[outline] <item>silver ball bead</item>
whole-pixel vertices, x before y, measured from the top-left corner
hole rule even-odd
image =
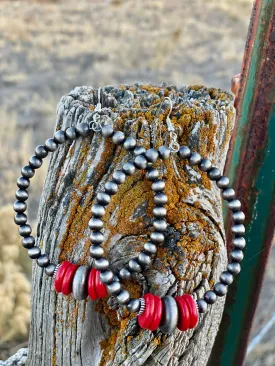
[[[141,252],[138,256],[138,261],[141,266],[149,266],[151,263],[151,259],[149,255],[143,252]]]
[[[116,183],[112,181],[107,181],[109,182],[106,182],[105,186],[105,190],[108,194],[113,195],[117,193],[118,191],[118,187],[117,183]]]
[[[163,205],[168,203],[168,198],[166,194],[159,192],[160,193],[156,193],[154,197],[154,201],[156,205]]]
[[[229,178],[225,176],[221,176],[216,182],[216,183],[218,187],[218,188],[223,189],[227,188],[229,186],[230,182]]]
[[[23,189],[19,189],[17,190],[15,195],[18,200],[21,201],[25,201],[27,200],[29,196],[27,191]]]
[[[245,220],[245,216],[243,212],[241,211],[237,211],[232,214],[232,218],[235,223],[243,223]]]
[[[158,150],[159,155],[161,159],[165,161],[169,159],[171,152],[169,148],[165,146],[161,146]]]
[[[26,215],[23,213],[17,213],[14,218],[14,222],[18,225],[22,225],[26,224],[27,220],[27,215]]]
[[[101,271],[105,271],[105,270],[109,269],[109,261],[105,258],[96,258],[94,262],[94,266],[97,270]]]
[[[192,152],[190,157],[189,158],[189,164],[193,166],[193,165],[197,165],[200,164],[200,163],[202,159],[200,154],[196,152]]]
[[[141,267],[136,259],[131,259],[128,264],[129,269],[134,272],[140,272],[138,273],[142,272],[142,268]]]
[[[167,212],[166,208],[162,206],[156,206],[158,207],[154,207],[153,211],[153,215],[157,218],[162,218],[166,216]]]
[[[236,224],[232,226],[231,229],[232,234],[237,236],[241,236],[245,234],[245,226],[242,224]]]
[[[80,123],[75,126],[77,135],[81,136],[82,137],[86,137],[88,136],[90,132],[89,125],[86,123]]]
[[[120,184],[124,183],[126,180],[126,174],[121,170],[115,170],[112,176],[112,180],[113,179],[115,183]]]
[[[163,232],[167,229],[167,222],[165,220],[161,219],[158,219],[153,221],[153,226],[156,231]]]
[[[66,135],[64,131],[62,130],[58,130],[60,131],[55,132],[54,137],[54,141],[59,144],[62,144],[66,142]]]
[[[97,217],[101,217],[105,215],[105,209],[102,205],[94,204],[91,209],[91,213],[95,216]]]
[[[231,274],[236,275],[241,271],[241,267],[239,263],[237,262],[232,262],[227,265],[227,269]]]
[[[235,193],[234,189],[230,188],[226,188],[228,189],[225,189],[222,193],[223,198],[226,200],[230,201],[234,199],[235,197]]]
[[[124,164],[123,167],[123,172],[128,176],[129,176],[133,175],[136,171],[136,169],[133,163],[129,162],[128,162]]]
[[[114,273],[110,270],[105,270],[107,271],[102,271],[100,274],[100,281],[104,284],[108,284],[112,282],[114,278]]]
[[[53,138],[50,138],[46,140],[45,143],[45,149],[48,151],[53,152],[57,150],[58,146],[58,145],[54,140]]]
[[[212,165],[211,161],[208,159],[202,159],[200,164],[198,165],[200,166],[198,166],[201,171],[206,172],[210,170],[212,166]]]
[[[215,292],[217,296],[221,297],[226,295],[228,290],[228,286],[220,282],[216,284],[215,284],[214,288],[214,292]]]
[[[114,295],[118,294],[121,290],[121,286],[120,282],[116,281],[115,281],[111,282],[111,283],[107,285],[107,290],[110,295]]]
[[[27,249],[29,249],[33,247],[34,247],[35,243],[35,241],[34,237],[30,236],[26,237],[25,236],[22,240],[22,242],[21,242],[23,247]]]
[[[28,250],[28,254],[31,259],[36,259],[40,257],[41,253],[40,247],[39,249],[37,246],[35,246],[29,249]]]
[[[215,303],[217,301],[217,297],[215,293],[216,292],[214,292],[210,290],[206,292],[205,292],[204,296],[204,300],[208,303],[206,304],[210,304],[210,305]]]
[[[138,313],[140,309],[141,304],[140,303],[139,299],[131,299],[129,303],[127,305],[127,310],[131,313]]]
[[[197,302],[198,309],[199,313],[205,313],[207,310],[208,306],[205,300],[201,299],[198,299]]]
[[[93,244],[101,244],[104,240],[104,236],[101,232],[97,231],[95,231],[90,234],[90,239]]]
[[[35,156],[33,156],[29,159],[29,163],[30,165],[33,169],[37,169],[41,167],[43,162],[42,163],[42,159],[41,159],[34,155]]]
[[[41,256],[37,258],[37,265],[40,267],[46,267],[50,262],[49,258],[47,254],[45,254],[41,255]]]
[[[25,177],[22,176],[18,178],[17,181],[17,186],[22,189],[27,189],[29,187],[30,183],[29,179]]]
[[[232,244],[233,246],[238,249],[244,249],[246,245],[246,241],[244,237],[235,237],[234,239],[233,237]]]
[[[223,271],[220,275],[219,279],[220,279],[221,282],[227,285],[233,284],[232,283],[234,279],[233,275],[229,272],[227,271]]]
[[[35,171],[31,166],[27,165],[28,166],[24,166],[21,170],[21,172],[22,176],[28,178],[32,178],[34,176],[35,172]]]
[[[97,201],[100,205],[106,206],[110,203],[111,199],[110,195],[104,192],[99,192],[96,197]]]
[[[49,264],[45,267],[45,272],[47,276],[51,277],[55,274],[54,273],[56,266],[56,265],[51,263]]]
[[[164,190],[165,188],[165,181],[163,180],[158,180],[152,183],[152,190],[155,192],[159,192]]]
[[[134,150],[136,146],[137,142],[135,138],[131,137],[128,137],[125,141],[123,145],[125,149],[125,150],[130,151]]]
[[[104,256],[104,249],[99,245],[93,245],[89,247],[90,256],[93,258],[100,258]]]
[[[234,199],[228,202],[228,207],[231,211],[236,212],[234,211],[239,211],[241,208],[241,203],[238,199]]]
[[[67,139],[72,141],[76,139],[77,137],[77,135],[75,127],[71,127],[65,130],[67,131],[65,131],[66,137]]]
[[[191,155],[191,151],[188,146],[181,146],[178,152],[179,157],[182,159],[189,159]]]
[[[128,269],[124,268],[122,268],[119,272],[119,278],[123,280],[129,280],[131,277],[131,273]]]
[[[215,167],[212,167],[207,173],[208,176],[211,180],[216,181],[221,177],[221,173],[219,169]]]
[[[157,150],[156,150],[153,148],[151,148],[146,151],[145,155],[148,161],[153,163],[156,162],[159,156]]]
[[[123,132],[121,131],[117,131],[113,134],[112,139],[113,143],[118,145],[123,144],[125,140],[125,136]]]
[[[233,250],[229,253],[229,257],[231,261],[234,261],[239,263],[243,260],[244,256],[243,251],[239,249],[235,249]]]
[[[134,164],[136,168],[142,170],[142,169],[146,169],[147,165],[147,159],[143,156],[145,155],[138,155],[134,160]]]
[[[135,157],[136,156],[141,155],[146,153],[146,149],[145,148],[141,146],[137,146],[134,150],[133,152]]]
[[[114,132],[113,127],[112,125],[104,125],[102,128],[101,132],[103,137],[107,138],[113,136]]]
[[[30,225],[27,224],[23,224],[25,225],[20,226],[18,230],[20,235],[23,237],[27,237],[30,236],[30,235],[32,231],[32,229]]]
[[[125,290],[121,290],[116,296],[118,303],[122,305],[126,305],[128,304],[130,300],[130,296],[129,292]]]
[[[100,230],[102,229],[104,224],[102,220],[98,218],[94,217],[92,217],[89,221],[88,225],[91,230]]]
[[[159,244],[163,242],[165,238],[164,237],[163,233],[157,232],[152,232],[150,236],[151,241],[154,243],[155,243]]]
[[[47,157],[48,153],[48,152],[45,147],[44,145],[38,145],[35,149],[35,154],[38,158],[42,159],[46,157]]]
[[[149,181],[153,181],[159,178],[159,171],[156,169],[153,168],[147,171],[149,172],[146,173],[146,177]]]
[[[149,253],[150,254],[155,254],[157,252],[157,248],[155,244],[151,242],[147,242],[144,244],[144,248],[145,252]]]
[[[26,211],[27,207],[27,204],[25,202],[19,201],[15,201],[13,205],[13,208],[15,212],[22,213],[25,211]]]

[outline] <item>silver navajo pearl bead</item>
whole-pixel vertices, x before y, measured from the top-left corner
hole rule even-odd
[[[237,236],[241,236],[245,234],[245,226],[242,224],[236,224],[232,226],[231,229],[232,234],[233,234]]]
[[[83,300],[87,298],[88,294],[88,279],[90,271],[90,269],[86,266],[85,265],[78,267],[78,268],[75,273],[72,283],[72,293],[75,299],[78,300]]]
[[[191,149],[190,151],[189,147],[185,146],[181,146],[178,152],[179,157],[182,159],[189,159],[191,155]]]
[[[45,147],[44,145],[38,145],[35,149],[35,154],[38,158],[42,159],[46,157],[47,157],[48,153],[48,152]]]
[[[227,285],[229,285],[233,282],[234,278],[232,274],[231,273],[227,271],[223,271],[220,275],[220,277],[219,277],[221,282]]]
[[[166,194],[160,192],[155,194],[154,199],[155,204],[159,205],[163,205],[168,203],[168,198]]]
[[[146,177],[149,181],[153,181],[159,178],[159,171],[156,169],[153,168],[147,171],[149,172],[146,173]]]
[[[97,231],[95,231],[90,234],[90,239],[93,244],[101,244],[104,240],[104,236],[101,232]]]
[[[167,212],[166,208],[162,206],[156,206],[158,207],[154,207],[153,211],[153,215],[157,218],[162,218],[166,216]]]
[[[151,254],[155,254],[157,252],[157,248],[156,245],[151,242],[146,242],[144,245],[144,249],[147,253]]]
[[[129,303],[127,305],[127,310],[131,313],[137,313],[140,309],[141,304],[140,303],[139,299],[131,299]]]
[[[158,180],[152,183],[152,190],[155,192],[163,191],[165,188],[165,182],[162,180]]]
[[[38,258],[37,259],[37,264],[40,268],[41,266],[42,268],[47,266],[50,262],[49,258],[47,254],[43,254]]]
[[[107,285],[107,290],[110,295],[114,295],[118,294],[121,290],[121,286],[120,282],[116,281],[115,281],[111,282],[111,283]]]
[[[115,182],[111,181],[107,181],[105,185],[105,189],[108,194],[113,195],[117,193],[118,191],[118,186]]]
[[[112,176],[112,180],[113,179],[115,183],[120,184],[124,183],[126,180],[126,174],[121,170],[115,170]]]
[[[107,270],[109,267],[109,261],[107,259],[103,258],[96,258],[94,262],[94,266],[97,270],[102,271]]]
[[[29,159],[29,163],[30,165],[33,169],[37,169],[41,167],[43,162],[42,161],[41,159],[34,155],[35,156],[33,156]]]
[[[225,176],[221,176],[216,182],[217,186],[221,189],[224,189],[228,187],[230,183],[229,178]]]
[[[29,179],[25,177],[22,176],[18,178],[17,181],[17,186],[22,189],[27,189],[29,187],[30,183]]]
[[[231,211],[236,212],[234,211],[239,211],[241,208],[241,203],[238,199],[234,199],[228,202],[228,207]]]
[[[142,169],[146,169],[147,165],[147,159],[143,156],[145,155],[138,155],[134,160],[134,164],[136,168],[142,170]]]
[[[126,268],[122,268],[119,272],[119,278],[123,280],[129,280],[131,277],[131,272]]]
[[[125,149],[125,150],[130,151],[134,150],[136,146],[137,142],[135,138],[131,137],[128,137],[125,141],[123,145]]]
[[[159,328],[162,333],[166,334],[170,334],[176,329],[178,321],[178,307],[176,302],[174,298],[170,296],[164,296],[162,299],[163,306],[164,310],[163,314]]]
[[[27,237],[31,234],[32,230],[31,226],[27,224],[20,226],[19,229],[19,234],[23,237]]]
[[[223,190],[222,195],[224,199],[230,201],[234,199],[235,197],[235,193],[234,189],[230,188],[226,188],[228,189]]]
[[[105,209],[102,205],[94,204],[91,209],[91,213],[95,216],[97,217],[101,217],[105,215]]]
[[[241,211],[237,211],[232,214],[232,218],[235,223],[243,223],[245,220],[245,216],[243,212]]]
[[[36,259],[40,257],[41,253],[41,252],[40,248],[39,248],[35,246],[29,249],[28,250],[28,254],[31,259]]]
[[[104,253],[104,249],[101,246],[97,245],[93,245],[89,247],[90,256],[93,258],[99,258],[103,257]]]
[[[214,291],[216,294],[216,295],[220,297],[225,296],[228,290],[228,286],[220,282],[218,283],[216,283],[214,287]]]
[[[102,128],[101,132],[103,136],[103,137],[107,138],[113,136],[114,132],[113,127],[112,125],[104,125]]]
[[[243,251],[239,249],[235,249],[231,251],[229,255],[230,260],[233,261],[240,263],[243,260],[244,256]]]
[[[45,149],[48,151],[53,152],[57,150],[58,146],[56,142],[55,142],[53,138],[50,138],[46,140],[45,143]]]
[[[113,134],[112,139],[113,143],[118,145],[123,144],[125,140],[125,136],[123,132],[119,131],[117,131]]]
[[[66,133],[66,138],[71,141],[75,140],[77,137],[77,135],[75,127],[71,127],[67,129],[66,128],[65,135]]]
[[[212,166],[212,165],[211,161],[208,159],[202,159],[200,164],[198,165],[200,166],[198,166],[201,171],[206,172],[210,170]]]
[[[145,155],[148,161],[153,163],[156,162],[159,156],[157,150],[156,150],[153,148],[151,148],[146,151]]]
[[[111,199],[110,195],[106,193],[102,192],[99,192],[96,197],[97,198],[97,202],[102,205],[105,206],[106,206],[110,203]]]
[[[91,230],[101,230],[103,227],[103,221],[101,219],[94,217],[92,217],[89,222],[88,225]]]
[[[88,136],[90,132],[89,125],[86,123],[80,123],[75,126],[77,135],[81,136],[82,137],[86,137]]]
[[[241,271],[241,267],[239,263],[237,262],[232,262],[227,265],[227,269],[231,274],[236,275]]]
[[[33,247],[34,247],[35,243],[35,241],[34,237],[30,236],[26,237],[25,236],[22,240],[22,242],[21,242],[23,247],[27,249],[29,249]]]
[[[129,292],[125,290],[121,290],[116,296],[118,303],[122,305],[126,305],[128,304],[130,300],[130,296]]]
[[[18,225],[22,225],[26,224],[27,220],[27,216],[23,213],[17,213],[14,218],[14,222]]]
[[[165,161],[169,159],[171,153],[170,149],[165,146],[161,146],[158,150],[159,155],[161,159]]]
[[[149,255],[143,252],[141,252],[138,256],[138,261],[140,265],[145,266],[149,266],[151,263],[151,259]]]
[[[189,164],[193,166],[193,165],[197,165],[200,164],[201,160],[201,156],[200,154],[196,152],[192,152],[190,157],[189,158]]]
[[[234,239],[233,237],[232,244],[233,246],[238,249],[244,249],[246,245],[246,239],[245,241],[244,237],[235,237]]]
[[[164,237],[163,233],[157,232],[153,232],[152,234],[151,232],[150,238],[153,243],[155,243],[159,244],[163,242],[165,238]]]
[[[154,220],[153,222],[153,226],[156,231],[163,232],[167,229],[167,223],[166,221],[162,219],[157,219],[159,220]]]
[[[133,175],[136,171],[136,169],[133,163],[129,162],[128,162],[124,164],[122,170],[123,168],[123,172],[128,176],[129,176]]]
[[[18,200],[21,201],[25,201],[27,200],[29,196],[27,191],[22,189],[19,189],[16,191],[16,195],[15,195]]]
[[[198,299],[197,302],[198,309],[199,313],[205,313],[207,310],[208,306],[205,300],[201,299]]]
[[[31,166],[27,165],[28,166],[24,166],[21,170],[21,172],[22,176],[28,178],[32,178],[34,176],[35,172],[35,171]]]
[[[64,131],[62,130],[58,130],[60,131],[55,132],[54,137],[54,141],[59,144],[62,144],[66,142],[66,135]]]
[[[134,152],[134,156],[138,156],[139,155],[144,154],[146,153],[146,149],[145,148],[141,146],[138,146],[134,149],[133,154]]]
[[[212,167],[207,173],[209,178],[214,181],[216,181],[221,177],[221,173],[219,169],[215,167]]]
[[[45,273],[48,275],[46,276],[52,277],[54,273],[56,266],[56,265],[51,263],[49,264],[45,267]]]
[[[112,282],[114,277],[114,273],[110,270],[105,270],[107,271],[102,271],[100,274],[100,281],[105,284],[108,284]]]
[[[25,211],[26,211],[27,207],[27,204],[25,202],[19,201],[15,201],[13,205],[13,208],[15,212],[22,213]]]
[[[141,272],[142,270],[142,269],[140,265],[136,259],[131,259],[128,264],[130,270],[134,272]]]
[[[214,292],[210,290],[206,292],[205,292],[204,296],[204,300],[209,304],[210,304],[210,305],[215,303],[217,301],[217,297],[215,293],[216,292]]]

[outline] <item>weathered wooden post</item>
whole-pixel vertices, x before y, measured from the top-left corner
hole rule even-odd
[[[169,336],[160,333],[140,330],[135,317],[126,315],[120,323],[117,319],[117,312],[109,307],[110,300],[100,300],[93,302],[89,299],[81,302],[55,293],[51,278],[46,278],[41,269],[35,266],[33,274],[32,309],[28,366],[72,365],[76,366],[131,365],[206,365],[221,319],[224,303],[221,299],[201,318],[197,328],[184,333],[177,331]],[[146,271],[145,276],[138,275],[135,280],[126,284],[127,289],[136,297],[149,289],[156,295],[191,293],[200,295],[215,282],[227,262],[220,192],[208,179],[206,175],[180,161],[175,153],[167,163],[157,162],[167,182],[168,209],[168,226],[165,243],[157,252],[151,269]],[[232,96],[224,92],[199,86],[182,88],[136,84],[124,86],[103,88],[103,110],[112,120],[116,127],[137,138],[144,147],[157,147],[167,142],[167,127],[164,121],[168,110],[164,103],[158,119],[156,113],[163,97],[169,95],[174,104],[171,120],[177,130],[179,144],[189,144],[193,149],[210,158],[215,165],[223,170],[230,137],[234,122],[234,112]],[[95,133],[72,144],[63,145],[52,155],[40,204],[37,243],[56,262],[67,259],[80,264],[88,262],[90,208],[96,193],[114,170],[124,162],[130,160],[130,154]],[[114,269],[118,269],[139,251],[151,230],[153,194],[142,170],[127,180],[113,198],[106,215],[105,232],[106,240],[104,247]],[[74,89],[68,96],[62,98],[57,109],[56,129],[65,128],[91,119],[97,100],[97,91],[89,86]]]

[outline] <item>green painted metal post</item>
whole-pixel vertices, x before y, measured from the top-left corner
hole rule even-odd
[[[272,244],[275,225],[275,69],[275,0],[257,0],[254,4],[242,69],[241,88],[238,96],[237,111],[237,124],[232,138],[227,170],[239,197],[244,205],[247,221],[247,247],[241,273],[229,292],[220,329],[208,364],[212,366],[218,365],[225,366],[238,366],[243,364],[245,357],[252,322],[260,294],[266,266]],[[230,239],[230,233],[226,236]]]

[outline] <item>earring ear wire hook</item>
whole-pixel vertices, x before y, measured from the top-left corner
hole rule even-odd
[[[95,112],[93,116],[93,120],[89,123],[90,130],[91,128],[94,132],[98,132],[101,131],[102,127],[101,120],[101,115],[98,113],[102,110],[100,101],[101,97],[101,88],[99,88],[98,91],[98,101],[94,111]]]

